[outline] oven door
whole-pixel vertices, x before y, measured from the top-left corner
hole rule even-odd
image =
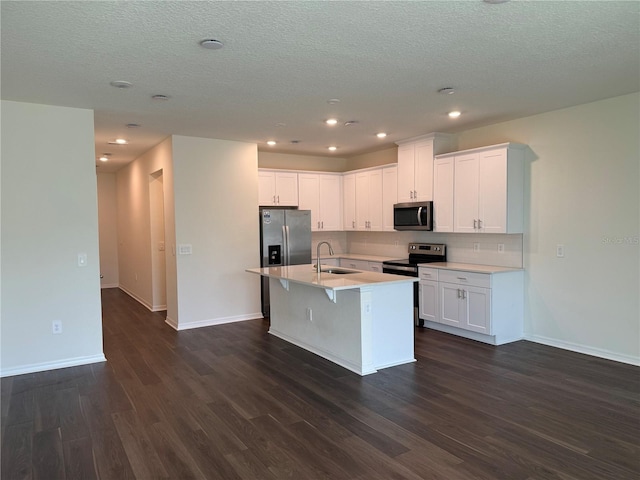
[[[383,261],[383,273],[399,275],[413,277],[418,278],[418,270],[417,266],[409,266],[388,264]],[[417,311],[419,304],[419,282],[415,282],[413,285],[414,293],[413,297],[414,305],[414,319],[417,325],[419,325],[419,321]]]

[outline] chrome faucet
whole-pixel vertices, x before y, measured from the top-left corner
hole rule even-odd
[[[326,241],[323,241],[318,243],[317,248],[317,262],[316,269],[318,274],[320,274],[321,270],[320,255],[320,248],[322,244],[326,244],[329,248],[329,254],[334,256],[334,252],[332,247],[330,243]]]

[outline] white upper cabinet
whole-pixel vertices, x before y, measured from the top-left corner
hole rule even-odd
[[[382,206],[382,231],[394,231],[394,213],[393,208],[395,203],[398,203],[397,194],[397,166],[389,166],[382,169],[383,179]]]
[[[311,210],[311,221],[312,231],[331,231],[340,230],[342,226],[341,217],[341,175],[337,174],[329,174],[323,173],[319,174],[305,173],[298,174],[299,190],[299,209]]]
[[[259,170],[258,172],[259,188],[259,206],[298,206],[298,174],[294,172],[279,171]]]
[[[347,231],[357,230],[356,217],[356,174],[352,173],[343,175],[342,179],[343,183],[343,229]]]
[[[382,231],[382,206],[383,182],[382,169],[375,169],[356,173],[355,177],[356,207],[356,226],[357,230],[377,231]]]
[[[398,203],[425,201],[433,201],[433,167],[434,155],[452,150],[455,146],[453,136],[435,133],[398,142],[398,164],[397,168],[398,186],[397,193]]]
[[[436,177],[435,188],[438,201],[434,201],[434,206],[436,221],[436,231],[449,231],[450,218],[449,209],[450,188],[449,171],[453,160],[453,231],[464,233],[522,233],[524,226],[524,145],[509,143],[437,156],[433,169]]]
[[[454,232],[454,157],[448,157],[446,158],[436,158],[434,161],[434,184],[433,191],[434,213],[434,222],[433,229],[437,232]]]

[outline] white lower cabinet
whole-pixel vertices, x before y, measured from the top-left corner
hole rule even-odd
[[[340,266],[346,268],[350,268],[358,270],[369,271],[375,272],[382,273],[382,265],[380,262],[376,262],[363,260],[357,260],[345,258],[340,258]]]
[[[425,321],[425,326],[438,330],[497,345],[523,339],[524,298],[523,271],[519,270],[501,271],[497,273],[481,273],[466,271],[426,268],[421,267],[419,271],[420,281],[419,317]]]

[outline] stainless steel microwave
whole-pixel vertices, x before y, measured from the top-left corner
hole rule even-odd
[[[433,201],[424,202],[400,203],[394,205],[394,230],[420,230],[433,231]]]

